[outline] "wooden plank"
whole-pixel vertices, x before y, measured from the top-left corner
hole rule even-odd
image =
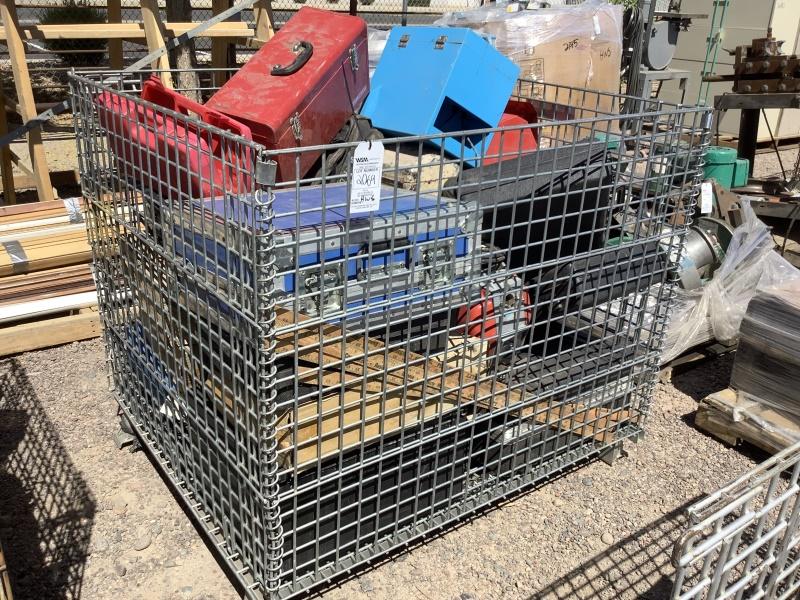
[[[20,37],[26,41],[39,40],[70,39],[102,39],[117,40],[146,41],[147,37],[145,23],[107,23],[99,27],[95,25],[73,24],[35,25],[27,25],[20,28]],[[256,31],[243,22],[226,21],[211,26],[197,37],[239,39],[253,38]],[[163,22],[163,35],[170,38],[184,34],[200,24],[195,22],[175,22],[171,23]],[[0,28],[0,40],[5,40],[7,36],[6,28]]]
[[[329,368],[338,369],[344,364],[349,371],[361,377],[372,371],[383,373],[391,380],[408,381],[424,381],[431,391],[448,389],[461,391],[461,397],[466,402],[479,398],[488,405],[500,408],[508,407],[508,402],[521,401],[519,392],[509,391],[502,383],[494,382],[494,387],[486,381],[480,381],[465,370],[448,365],[446,370],[438,363],[417,354],[397,349],[387,351],[385,346],[380,341],[366,338],[361,334],[347,335],[338,325],[324,324],[320,326],[311,326],[292,332],[286,332],[277,336],[276,353],[297,351],[299,358],[315,363],[319,362]],[[294,325],[292,312],[278,308],[276,312],[276,327],[280,328]],[[299,315],[300,321],[308,321],[309,317]],[[344,345],[339,338],[345,335]]]
[[[123,43],[121,39],[114,39],[108,38],[110,66],[114,69],[122,70],[123,66]],[[112,23],[117,24],[122,23],[121,0],[107,0],[107,20],[110,25]]]
[[[165,46],[165,33],[163,29],[163,23],[161,19],[157,0],[141,0],[141,7],[143,22],[147,44],[148,52],[153,52]],[[164,54],[151,63],[152,69],[164,71],[159,74],[164,86],[170,89],[174,87],[170,70],[169,56]]]
[[[19,31],[15,4],[13,0],[0,0],[0,17],[7,35],[6,41],[13,72],[18,101],[20,105],[20,115],[23,121],[29,121],[37,116],[35,104],[26,58],[24,45]],[[33,168],[37,191],[40,201],[52,201],[54,197],[41,135],[41,129],[37,127],[28,132],[28,146]]]
[[[69,214],[63,200],[54,200],[47,202],[39,202],[23,203],[12,206],[0,206],[0,222],[4,223],[37,218],[41,215],[52,216]],[[78,206],[83,206],[83,199],[78,199]]]
[[[91,258],[91,251],[84,226],[78,225],[47,230],[3,238],[3,242],[0,246],[0,277],[57,267],[90,262]]]
[[[23,324],[0,328],[0,357],[54,346],[97,337],[101,334],[101,329],[99,313],[95,310],[90,309],[74,315],[41,320]]]
[[[2,184],[4,200],[5,204],[12,205],[16,203],[16,195],[10,146],[3,146],[0,150],[0,174],[2,177]],[[7,120],[7,115],[6,111],[2,109],[6,101],[2,85],[0,87],[0,136],[4,135],[8,133]]]
[[[253,8],[255,19],[255,33],[254,38],[248,41],[250,46],[257,47],[270,40],[274,35],[274,23],[271,0],[258,0]]]
[[[740,441],[746,441],[766,451],[774,454],[800,440],[800,418],[775,410],[762,403],[742,398],[734,389],[729,388],[705,397],[699,405],[695,417],[695,425],[728,444],[735,445]]]
[[[230,43],[222,39],[213,39],[211,53],[211,65],[213,69],[224,69],[228,67],[228,63],[230,48]],[[230,0],[212,0],[212,14],[215,16],[230,7]],[[227,79],[227,72],[214,72],[214,86],[221,87]]]
[[[80,309],[97,305],[97,293],[93,291],[76,294],[72,294],[40,300],[23,302],[11,304],[0,307],[0,323],[7,323],[67,311]]]

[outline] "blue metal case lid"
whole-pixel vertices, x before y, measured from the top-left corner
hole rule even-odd
[[[380,206],[377,211],[347,216],[348,188],[346,182],[323,186],[280,190],[274,193],[273,208],[274,216],[273,223],[276,230],[293,230],[330,224],[340,224],[349,221],[369,220],[375,217],[389,217],[393,214],[406,213],[422,209],[434,209],[438,202],[435,197],[415,194],[399,195],[404,190],[396,190],[390,186],[382,186]],[[250,204],[241,202],[238,197],[230,195],[203,200],[201,206],[218,218],[225,218],[252,227],[254,226],[253,210]],[[254,221],[259,230],[264,228],[264,224]]]

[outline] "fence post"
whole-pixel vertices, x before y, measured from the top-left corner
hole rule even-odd
[[[109,39],[109,57],[111,68],[121,70],[123,67],[123,40],[119,39]],[[122,23],[121,0],[107,0],[107,23]]]

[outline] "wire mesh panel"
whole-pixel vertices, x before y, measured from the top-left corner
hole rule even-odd
[[[800,534],[800,484],[800,442],[784,450],[688,509],[690,526],[675,545],[672,558],[676,571],[672,597],[676,599],[761,598],[772,600],[796,598],[800,589]]]
[[[538,122],[491,129],[456,111],[438,135],[385,139],[364,128],[343,132],[344,139],[367,140],[358,152],[383,148],[381,175],[369,197],[353,193],[365,182],[354,158],[357,142],[271,151],[247,140],[250,131],[232,122],[208,119],[202,106],[176,113],[149,103],[149,74],[76,75],[72,80],[82,180],[111,366],[122,410],[203,522],[252,595],[290,597],[584,459],[597,456],[640,434],[648,411],[674,281],[674,268],[695,201],[709,129],[709,110],[642,101],[620,120],[618,96],[555,86],[541,102],[543,84],[520,80],[513,98],[538,112]]]

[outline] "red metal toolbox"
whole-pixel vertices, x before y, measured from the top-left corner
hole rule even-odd
[[[109,141],[120,161],[119,168],[129,175],[142,180],[146,187],[159,192],[162,196],[177,199],[179,193],[195,197],[212,197],[226,193],[236,193],[249,189],[249,156],[232,156],[218,137],[206,129],[195,127],[191,119],[183,120],[145,106],[108,90],[97,97],[99,121],[109,132]],[[159,78],[153,76],[142,85],[141,99],[187,116],[196,116],[201,122],[252,140],[249,128],[224,115],[186,98],[164,86]]]
[[[207,102],[207,106],[230,116],[251,128],[254,140],[271,149],[281,149],[312,146],[330,143],[350,116],[358,112],[369,91],[369,67],[367,49],[367,25],[361,18],[304,6]],[[278,157],[278,177],[281,182],[303,177],[318,159],[322,152],[304,152],[300,154],[299,168],[295,165],[296,155],[286,154]]]

